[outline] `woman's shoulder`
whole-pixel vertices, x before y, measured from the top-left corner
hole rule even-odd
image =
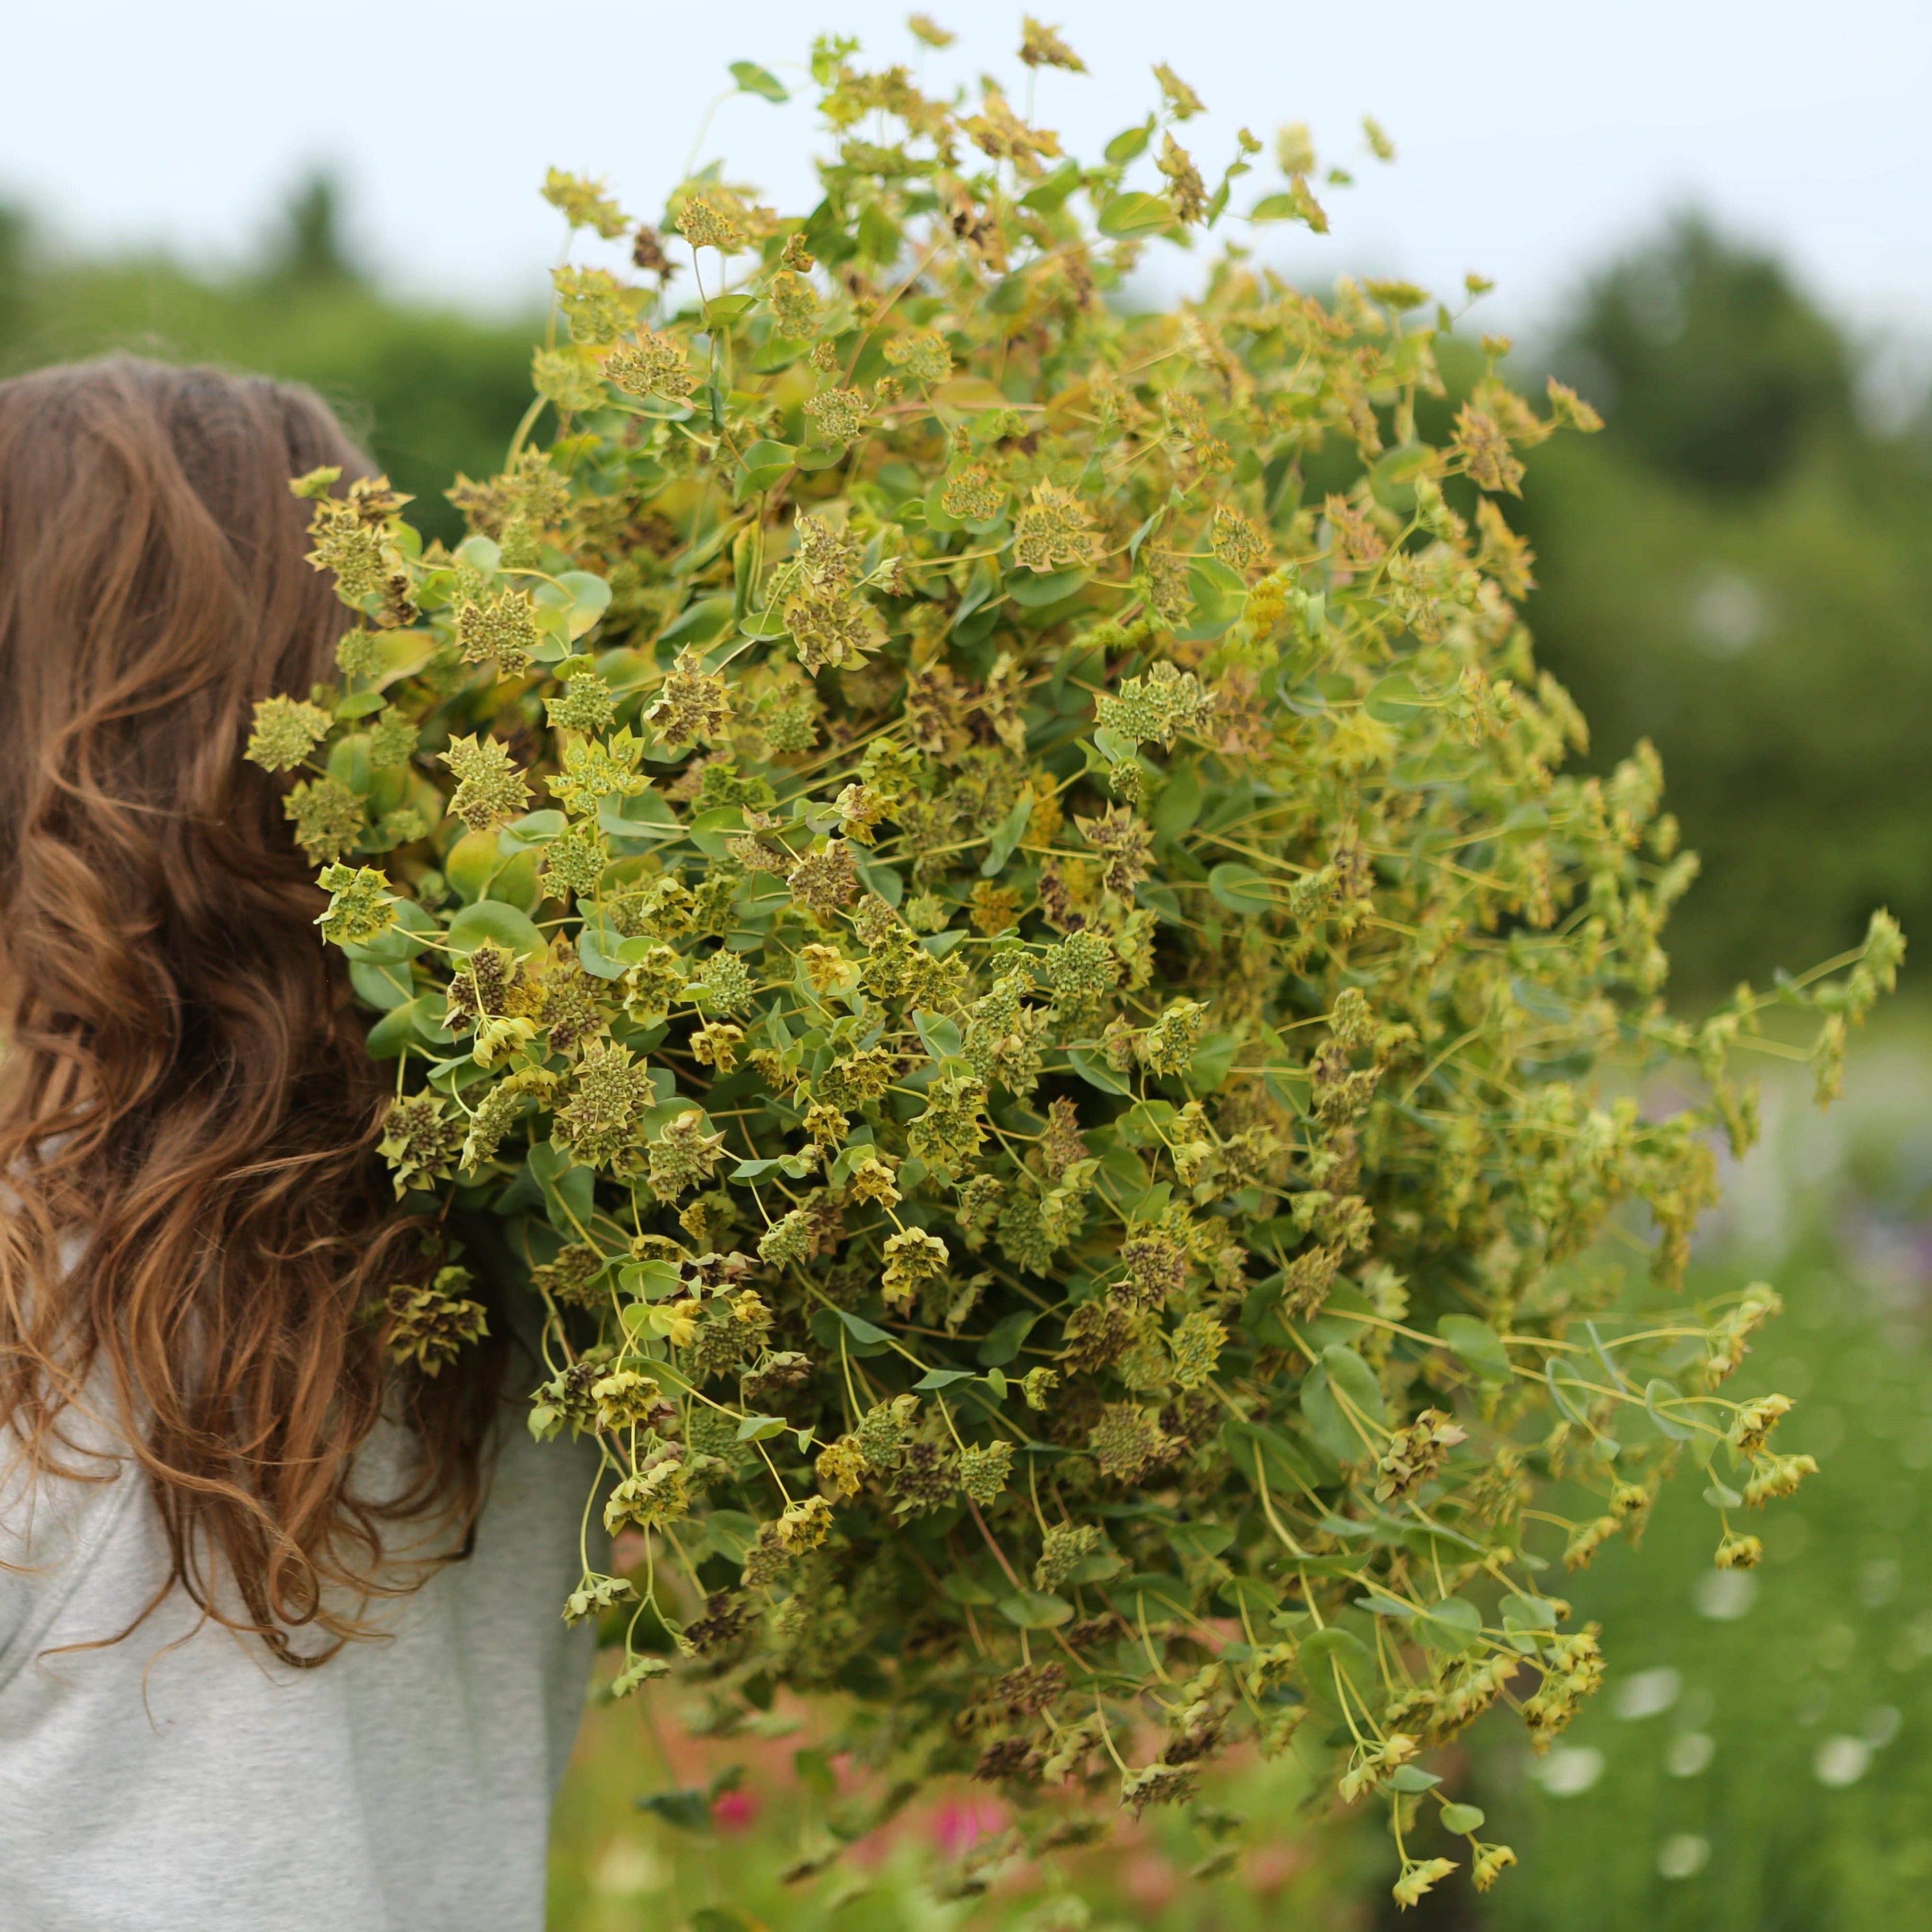
[[[138,1513],[146,1487],[122,1438],[93,1412],[78,1404],[64,1411],[53,1439],[38,1444],[25,1438],[14,1423],[0,1428],[0,1690],[16,1675],[84,1586],[97,1589],[104,1573],[118,1580],[113,1602],[98,1604],[104,1635],[137,1618],[157,1582],[146,1538],[127,1534],[130,1515]],[[104,1566],[96,1559],[111,1544],[116,1550],[116,1562]]]

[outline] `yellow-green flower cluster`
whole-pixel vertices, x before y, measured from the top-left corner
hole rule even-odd
[[[328,712],[314,704],[275,696],[260,702],[255,707],[254,726],[244,755],[269,772],[284,770],[301,764],[328,734],[334,722]]]

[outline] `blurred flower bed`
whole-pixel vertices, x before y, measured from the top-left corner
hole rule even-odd
[[[1008,1810],[982,1787],[963,1783],[862,1836],[825,1870],[800,1873],[831,1848],[825,1822],[858,1786],[845,1766],[798,1748],[801,1714],[776,1706],[760,1735],[693,1742],[634,1705],[605,1705],[590,1712],[559,1810],[554,1844],[550,1924],[560,1932],[628,1932],[632,1927],[724,1932],[784,1928],[786,1932],[875,1932],[998,1927],[1044,1932],[1124,1927],[1254,1928],[1304,1922],[1346,1930],[1372,1923],[1371,1907],[1354,1906],[1382,1861],[1379,1846],[1347,1834],[1316,1835],[1295,1811],[1304,1786],[1294,1762],[1224,1769],[1186,1816],[1161,1811],[1121,1828],[1102,1847],[1065,1856],[1051,1874],[1016,1857]],[[1248,1853],[1223,1876],[1198,1878],[1264,1821],[1276,1841]]]

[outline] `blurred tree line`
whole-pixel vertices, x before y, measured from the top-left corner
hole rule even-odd
[[[1591,763],[1606,769],[1645,735],[1663,752],[1672,802],[1705,869],[1671,928],[1678,989],[1690,999],[1780,964],[1798,968],[1854,942],[1872,905],[1888,904],[1912,932],[1932,934],[1932,761],[1921,748],[1932,701],[1932,440],[1923,418],[1900,430],[1874,428],[1858,407],[1862,350],[1769,259],[1687,218],[1589,282],[1547,346],[1546,360],[1604,411],[1609,427],[1598,438],[1562,437],[1536,453],[1518,518],[1540,556],[1528,614],[1543,658],[1576,694],[1593,727]],[[306,380],[336,404],[439,535],[458,527],[442,493],[455,470],[489,474],[525,406],[535,317],[492,322],[389,296],[344,253],[333,189],[320,179],[300,190],[258,261],[225,277],[198,274],[162,256],[83,260],[44,249],[25,219],[0,208],[0,374],[118,347]]]
[[[460,535],[461,522],[442,496],[457,469],[478,477],[494,472],[530,397],[530,354],[541,323],[532,316],[494,321],[392,298],[350,258],[342,242],[337,190],[320,177],[298,190],[256,261],[228,275],[201,274],[163,255],[140,255],[92,261],[52,250],[20,213],[0,207],[0,376],[56,361],[125,350],[171,361],[201,361],[308,382],[332,404],[399,488],[418,498],[415,514],[436,535]]]
[[[1858,400],[1869,356],[1804,296],[1777,261],[1686,218],[1590,282],[1550,350],[1552,366],[1600,406],[1608,426],[1598,438],[1562,437],[1535,453],[1518,517],[1540,557],[1528,614],[1542,659],[1571,688],[1592,726],[1592,763],[1605,768],[1644,735],[1663,753],[1669,796],[1704,870],[1670,928],[1679,991],[1703,994],[1780,964],[1795,969],[1853,943],[1873,905],[1888,904],[1913,934],[1932,934],[1932,766],[1923,740],[1932,712],[1932,446],[1924,413],[1900,428],[1874,425]]]

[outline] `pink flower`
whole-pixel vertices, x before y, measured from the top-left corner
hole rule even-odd
[[[748,1829],[755,1820],[758,1808],[758,1802],[752,1792],[741,1789],[722,1793],[712,1804],[711,1814],[714,1826],[721,1831],[735,1832]]]
[[[933,1840],[943,1854],[949,1857],[959,1857],[969,1850],[980,1836],[996,1832],[1006,1822],[1004,1808],[989,1801],[969,1798],[946,1801],[935,1809],[930,1822]]]

